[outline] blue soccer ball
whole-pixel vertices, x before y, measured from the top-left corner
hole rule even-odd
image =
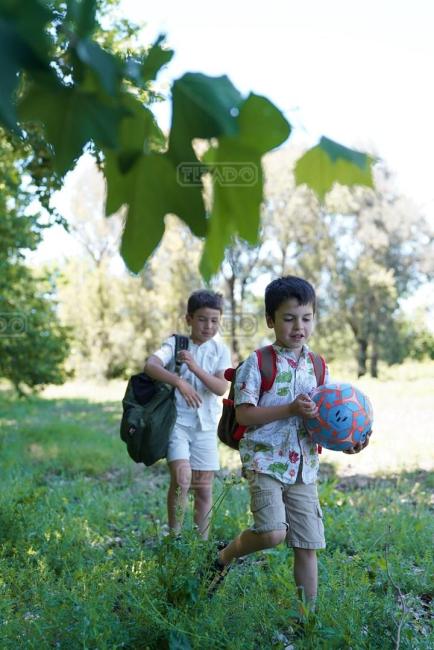
[[[316,443],[330,450],[342,451],[352,448],[358,443],[363,444],[372,428],[373,420],[373,411],[372,406],[368,398],[362,391],[348,383],[331,383],[316,387],[311,396],[312,400],[317,404],[319,412],[318,417],[304,420],[306,429]]]

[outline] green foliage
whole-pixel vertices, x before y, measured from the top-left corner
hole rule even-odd
[[[434,359],[434,336],[432,332],[425,329],[415,333],[415,335],[412,339],[410,349],[410,357],[420,361],[426,358]]]
[[[13,289],[7,288],[0,297],[0,310],[2,325],[2,332],[0,336],[0,376],[10,380],[20,393],[23,387],[37,388],[49,383],[60,384],[66,379],[63,364],[69,352],[68,331],[59,324],[56,312],[56,306],[52,301],[52,295],[45,289],[42,281],[35,278],[22,266],[19,279],[14,277]]]
[[[96,0],[73,0],[67,3],[67,8],[66,23],[71,22],[71,24],[75,26],[76,35],[83,39],[91,34],[92,34],[96,26]]]
[[[53,293],[52,279],[45,274],[39,278],[24,265],[24,256],[26,251],[35,249],[40,240],[42,227],[37,214],[32,214],[28,208],[32,197],[21,188],[20,168],[16,163],[14,151],[8,142],[0,141],[0,169],[1,173],[0,190],[0,376],[10,380],[19,392],[26,386],[34,388],[47,383],[61,383],[64,379],[63,363],[69,351],[66,329],[61,326],[57,316]]]
[[[0,618],[2,625],[2,648],[95,647],[105,650],[117,647],[140,648],[234,648],[240,650],[271,647],[282,648],[291,643],[303,650],[356,647],[389,650],[396,647],[397,627],[402,619],[401,650],[429,650],[434,640],[431,617],[433,560],[431,538],[430,492],[433,486],[431,473],[422,471],[378,477],[363,481],[358,478],[339,479],[331,474],[319,485],[329,548],[319,554],[320,592],[317,617],[301,612],[293,589],[292,555],[283,545],[264,553],[258,553],[233,568],[212,599],[207,599],[200,578],[215,553],[215,539],[228,539],[250,524],[247,487],[244,481],[216,481],[212,541],[202,542],[188,523],[180,538],[164,536],[165,494],[169,477],[163,462],[143,471],[130,462],[117,433],[121,404],[112,402],[93,403],[88,399],[40,399],[18,400],[0,392]],[[393,583],[399,586],[408,609],[404,618]]]
[[[266,202],[262,220],[262,235],[256,272],[269,273],[270,277],[291,273],[309,278],[316,287],[319,300],[317,326],[312,343],[313,347],[323,352],[328,359],[354,357],[358,359],[360,376],[369,371],[375,375],[378,370],[378,362],[399,363],[411,353],[412,333],[403,325],[399,303],[432,275],[432,231],[413,204],[394,188],[393,178],[384,166],[377,165],[374,188],[347,188],[335,186],[322,206],[307,186],[297,185],[290,167],[299,165],[290,149],[282,150],[268,157],[266,163],[267,183]]]
[[[107,214],[124,204],[128,207],[127,220],[121,251],[128,268],[137,273],[160,241],[164,231],[164,217],[171,212],[183,219],[195,235],[207,238],[201,270],[206,280],[216,273],[233,234],[239,234],[252,244],[257,241],[260,206],[263,198],[262,155],[286,141],[291,127],[277,108],[268,99],[251,94],[244,99],[227,77],[212,78],[198,73],[188,73],[174,83],[172,90],[172,124],[165,152],[160,133],[145,105],[152,96],[151,82],[157,77],[159,70],[171,60],[173,53],[165,47],[162,36],[145,53],[138,51],[126,56],[117,51],[112,34],[102,35],[97,9],[112,3],[93,0],[70,0],[52,5],[35,0],[19,3],[0,0],[0,81],[3,91],[0,103],[0,123],[32,146],[37,143],[28,134],[44,134],[46,155],[42,164],[56,178],[71,170],[84,148],[93,148],[99,160],[104,162],[108,189]],[[307,164],[315,173],[306,175],[301,162],[301,183],[306,181],[323,195],[334,181],[370,184],[369,158],[324,138],[312,152],[313,164]],[[213,193],[211,210],[205,209],[203,194],[204,175],[212,174]],[[212,148],[202,160],[194,153],[193,140],[204,139]],[[138,134],[135,145],[131,148],[131,128]],[[218,173],[224,167],[226,171],[223,181]],[[40,174],[33,168],[36,183]]]
[[[45,30],[50,17],[50,12],[42,3],[28,1],[20,5],[9,0],[2,0],[0,7],[0,56],[2,61],[1,82],[3,90],[0,101],[0,120],[7,128],[18,132],[14,95],[18,87],[19,81],[19,73],[24,67],[31,73],[48,73],[48,64],[45,58],[49,43]]]
[[[389,346],[396,348],[399,356],[399,351],[401,351],[401,357],[398,356],[398,360],[409,357],[418,361],[422,361],[426,359],[434,359],[434,334],[428,328],[426,322],[426,314],[421,311],[415,314],[411,320],[402,315],[396,322],[396,326],[393,332],[394,336]]]
[[[266,98],[251,94],[239,109],[236,120],[237,134],[227,133],[220,141],[218,147],[212,147],[204,157],[204,161],[211,165],[214,175],[213,188],[214,200],[209,223],[209,235],[205,246],[201,264],[202,273],[206,278],[216,271],[233,236],[237,234],[251,245],[257,243],[260,220],[260,206],[263,198],[262,193],[263,181],[261,159],[266,152],[278,146],[288,138],[290,131],[290,126],[279,112]],[[234,180],[226,184],[219,178],[218,172],[233,165]],[[259,123],[262,129],[256,128]]]
[[[336,182],[346,186],[361,185],[373,188],[373,182],[371,166],[373,161],[372,157],[360,152],[355,151],[341,145],[327,138],[323,137],[318,145],[311,149],[300,158],[295,167],[295,179],[297,185],[305,183],[314,190],[320,199],[324,199],[326,193],[330,191]]]

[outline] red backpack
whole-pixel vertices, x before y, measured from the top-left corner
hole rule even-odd
[[[235,368],[227,368],[224,374],[225,379],[231,382],[231,384],[228,397],[223,399],[223,408],[217,431],[220,441],[233,449],[238,450],[240,441],[248,427],[238,424],[236,420],[234,401],[234,389],[236,372],[243,362],[242,362]],[[270,345],[255,351],[261,376],[260,396],[265,392],[269,391],[273,385],[277,374],[277,358],[274,346]],[[308,352],[309,356],[312,362],[318,386],[324,384],[325,372],[325,361],[323,357],[313,352]],[[321,453],[321,447],[318,445],[318,452]]]

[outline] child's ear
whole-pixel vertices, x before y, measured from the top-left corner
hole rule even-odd
[[[272,317],[267,314],[266,315],[266,321],[268,328],[271,328],[271,330],[274,326],[274,322]]]
[[[191,326],[192,322],[192,317],[191,315],[187,313],[185,317],[186,322],[188,326]]]

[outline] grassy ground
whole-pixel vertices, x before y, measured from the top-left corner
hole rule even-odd
[[[130,462],[118,435],[119,401],[125,385],[52,387],[42,397],[18,400],[6,391],[0,391],[0,649],[47,648],[213,649],[296,648],[402,648],[426,650],[434,645],[431,612],[433,563],[432,550],[432,461],[428,445],[434,422],[434,366],[400,368],[389,380],[358,382],[373,400],[377,423],[370,447],[355,458],[331,452],[324,454],[320,489],[329,548],[319,554],[321,588],[317,620],[308,624],[302,637],[297,638],[297,604],[292,588],[292,556],[283,546],[253,558],[233,569],[213,600],[207,599],[198,576],[206,564],[215,539],[228,539],[250,523],[245,485],[237,478],[237,456],[222,449],[223,470],[216,481],[215,492],[220,498],[214,512],[212,540],[207,544],[198,540],[188,519],[183,536],[178,541],[164,536],[166,471],[164,463],[144,469]]]

